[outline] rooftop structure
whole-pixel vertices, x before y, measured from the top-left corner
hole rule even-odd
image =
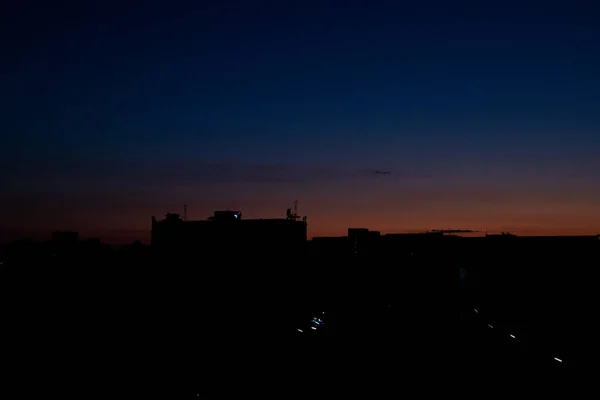
[[[306,217],[299,218],[296,212],[292,213],[288,208],[286,218],[274,219],[243,219],[241,211],[215,211],[213,215],[205,220],[186,220],[178,214],[168,213],[162,221],[152,217],[152,227],[151,244],[154,248],[190,252],[202,252],[208,254],[217,253],[224,256],[288,254],[304,250],[307,238],[307,226]]]

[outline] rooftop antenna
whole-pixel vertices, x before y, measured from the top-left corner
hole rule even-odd
[[[295,221],[296,221],[301,218],[300,217],[298,214],[297,209],[297,201],[298,200],[294,201],[294,206],[293,211],[292,213],[292,209],[287,209],[286,215],[287,213],[287,219]]]
[[[184,221],[187,221],[187,204],[184,204]]]

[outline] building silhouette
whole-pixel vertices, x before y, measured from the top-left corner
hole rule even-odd
[[[205,220],[186,220],[178,214],[167,213],[163,220],[157,220],[153,215],[152,220],[151,245],[153,249],[169,253],[200,253],[206,256],[216,256],[220,258],[245,257],[255,256],[266,257],[277,255],[301,254],[305,252],[307,237],[307,225],[306,218],[300,219],[288,209],[287,217],[278,219],[243,219],[241,211],[215,211],[213,215]]]
[[[71,231],[56,231],[52,233],[52,242],[56,244],[72,245],[77,243],[79,240],[79,233]]]

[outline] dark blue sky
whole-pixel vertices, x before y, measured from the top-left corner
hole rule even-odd
[[[372,229],[393,230],[436,228],[436,224],[469,225],[476,230],[484,225],[521,232],[583,232],[600,230],[600,220],[592,211],[599,198],[600,161],[600,50],[600,5],[588,2],[310,1],[68,2],[18,2],[0,9],[4,61],[0,64],[2,95],[1,176],[5,189],[0,198],[5,232],[38,232],[69,228],[108,238],[113,231],[146,234],[151,214],[160,215],[187,203],[192,216],[203,219],[215,208],[242,208],[248,216],[279,215],[296,198],[309,216],[310,234],[341,234],[350,226],[363,225]],[[386,179],[363,172],[376,169],[392,171]]]

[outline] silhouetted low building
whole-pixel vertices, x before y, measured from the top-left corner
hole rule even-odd
[[[74,244],[78,243],[79,239],[79,234],[78,232],[66,231],[56,231],[52,233],[52,239],[53,243],[58,244]]]
[[[340,257],[349,255],[351,247],[349,238],[346,236],[341,236],[339,237],[314,237],[310,240],[309,247],[309,252],[311,256],[328,258],[331,257]]]
[[[314,237],[311,241],[311,254],[326,257],[332,256],[377,257],[390,262],[404,256],[410,256],[427,251],[434,251],[435,247],[446,241],[458,238],[447,236],[440,232],[416,233],[402,233],[381,235],[380,231],[372,231],[366,228],[348,228],[348,236],[334,237]]]
[[[291,217],[279,219],[243,219],[240,211],[216,211],[213,216],[206,220],[190,221],[182,219],[180,215],[168,213],[163,221],[152,217],[152,224],[151,245],[154,249],[181,252],[200,252],[207,256],[215,256],[220,259],[241,256],[256,256],[267,257],[273,255],[300,254],[305,251],[307,236],[307,223],[305,219],[299,221]]]
[[[352,254],[357,255],[366,256],[377,253],[380,236],[380,232],[376,231],[371,231],[366,228],[348,228],[348,236],[351,248],[350,250]]]

